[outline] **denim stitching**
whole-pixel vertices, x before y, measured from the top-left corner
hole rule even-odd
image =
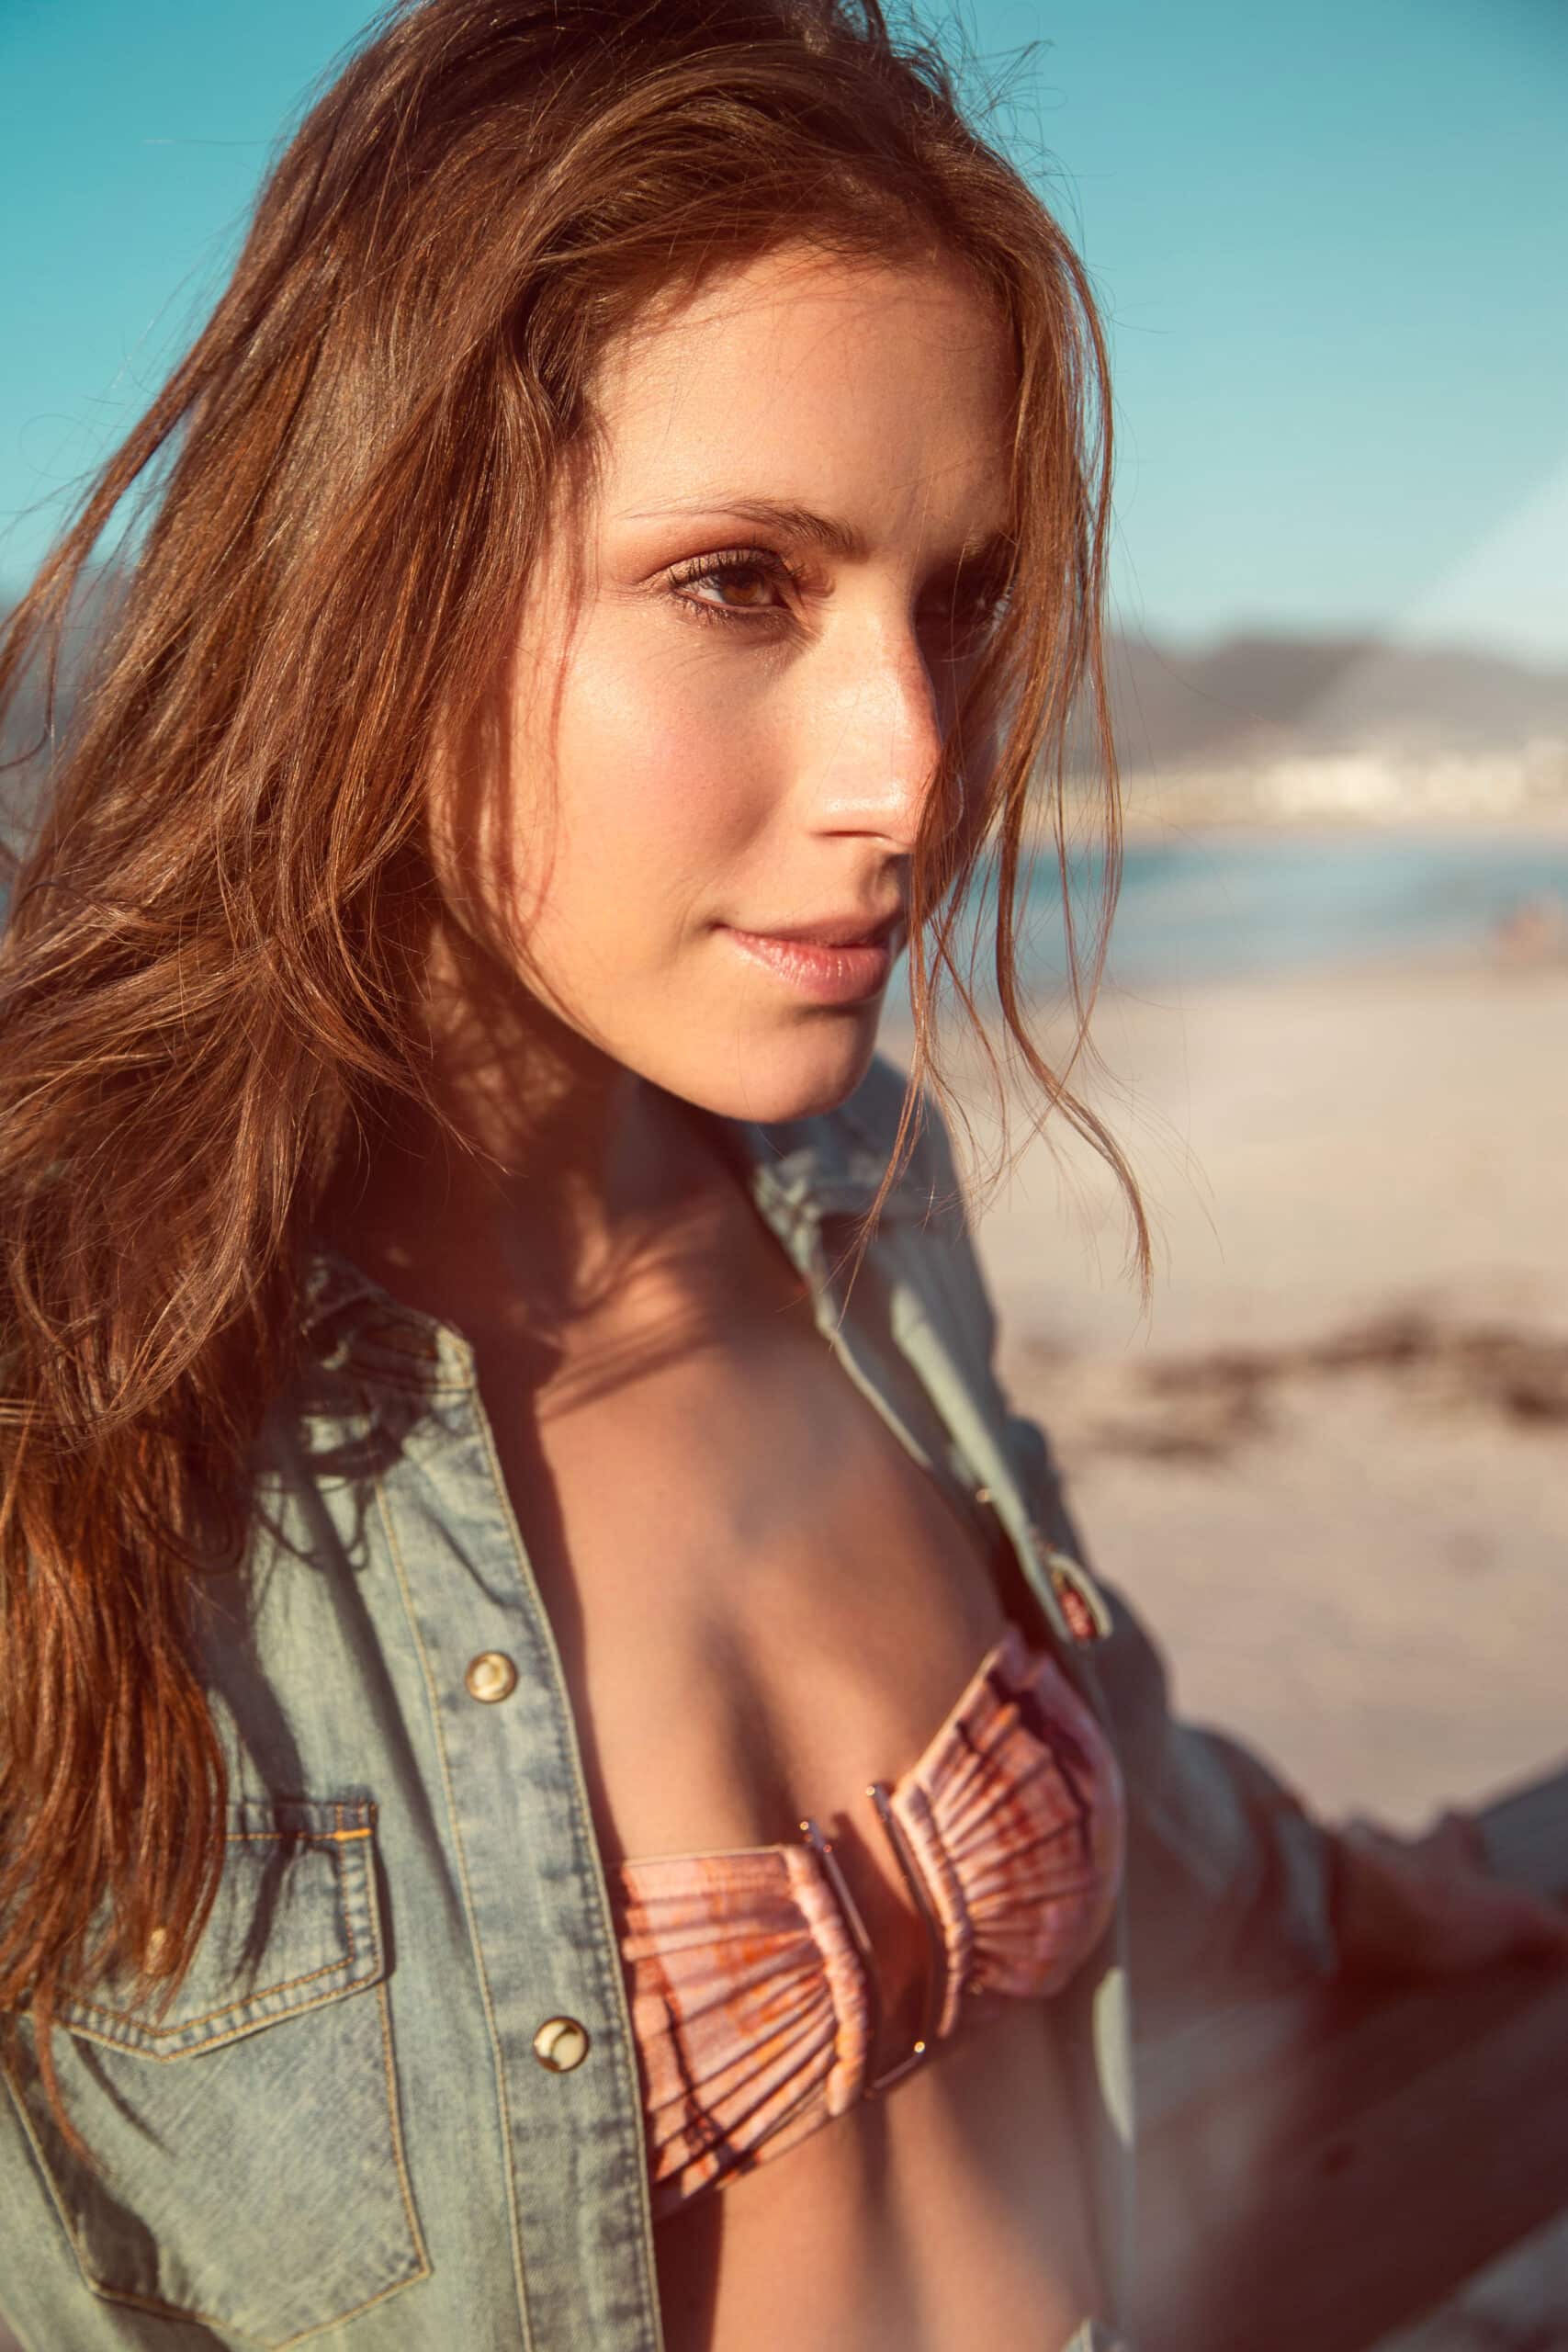
[[[236,2333],[234,2323],[194,2305],[178,2306],[132,2290],[115,2288],[91,2272],[77,2248],[79,2266],[92,2290],[103,2299],[173,2318],[190,2320]],[[427,2261],[423,2267],[414,2268],[354,2306],[278,2340],[271,2352],[288,2352],[288,2347],[344,2324],[396,2291],[431,2274]]]
[[[621,2159],[629,2170],[643,2222],[641,2246],[646,2301],[657,2314],[659,2306],[655,2264],[648,2260],[652,2242],[651,2190],[641,2088],[626,2038],[623,2038],[618,2112]],[[595,1968],[595,1990],[602,2016],[613,2016],[618,2002],[630,2027],[624,1979],[621,1975],[615,1924],[608,1905],[608,1892],[602,1868],[597,1871],[600,1918],[605,1934],[599,1951],[611,1956]],[[476,1385],[474,1419],[483,1445],[494,1493],[521,1567],[531,1576],[515,1512],[504,1480],[493,1434]],[[558,1730],[555,1743],[558,1759],[575,1789],[591,1854],[597,1860],[598,1848],[586,1786],[573,1742]],[[547,1637],[554,1655],[559,1686],[570,1712],[570,1700],[552,1628],[540,1602]],[[660,2324],[656,2317],[653,2342],[660,2342]],[[616,1970],[613,1985],[608,1969]]]
[[[513,2156],[513,2127],[501,2043],[479,1938],[432,1665],[409,1590],[405,1564],[379,1475],[373,1479],[378,1509],[403,1602],[406,1620],[420,1657],[450,1824],[479,1991],[490,2036],[503,2137],[502,2164],[519,2317],[525,2346],[532,2352],[534,2335],[528,2311],[515,2199]]]
[[[225,1832],[226,1838],[231,1841],[276,1841],[289,1838],[302,1837],[307,1843],[346,1842],[372,1837],[372,1829],[368,1826],[357,1829],[312,1832],[298,1832],[279,1830],[263,1831],[243,1830]]]
[[[333,1986],[306,2000],[299,2001],[271,2016],[243,2022],[210,2035],[189,2050],[147,2050],[102,2035],[106,2044],[147,2064],[160,2065],[177,2064],[198,2050],[203,2052],[224,2047],[252,2033],[307,2014],[351,1994],[371,1989],[378,1980],[369,1977],[354,1985]],[[59,2020],[70,2030],[69,2020],[62,2017]],[[91,2029],[82,2027],[81,2030],[91,2037]]]
[[[239,2001],[227,2003],[209,2012],[168,2027],[145,2025],[132,2013],[81,1998],[71,2003],[72,2014],[83,2011],[136,2027],[149,2036],[167,2039],[240,2011],[247,2010],[276,1994],[288,1991],[345,1969],[352,1972],[356,1959],[356,1950],[342,1872],[335,1855],[333,1860],[340,1916],[340,1928],[347,1947],[346,1954],[310,1972],[260,1988]],[[329,1838],[367,1838],[372,1833],[367,1829],[348,1833],[324,1833]],[[237,1833],[235,1838],[279,1836],[284,1833]],[[378,1950],[372,1936],[371,1951]]]
[[[389,2124],[394,2161],[404,2202],[405,2211],[418,2258],[417,2277],[428,2277],[432,2269],[414,2203],[406,2163],[401,2126],[398,2082],[391,2042],[389,2002],[385,1978],[378,1985],[384,2070],[387,2086]]]
[[[231,2324],[195,2306],[178,2306],[130,2290],[116,2289],[96,2276],[89,2267],[83,2245],[56,2185],[53,2170],[45,2157],[29,2109],[20,2094],[9,2067],[0,2072],[34,2156],[35,2161],[82,2277],[89,2290],[104,2299],[178,2319],[190,2319],[220,2328],[230,2328]],[[343,2324],[422,2277],[430,2276],[428,2258],[421,2240],[417,2247],[423,2267],[392,2281],[362,2302],[282,2340],[274,2352],[288,2352],[288,2347]]]

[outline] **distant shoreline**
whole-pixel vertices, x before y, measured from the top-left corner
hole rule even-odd
[[[1461,807],[1409,804],[1366,810],[1321,806],[1281,807],[1235,789],[1215,790],[1179,775],[1153,779],[1142,775],[1121,779],[1122,839],[1129,844],[1185,839],[1225,842],[1289,836],[1326,841],[1384,836],[1447,841],[1492,836],[1513,839],[1535,837],[1555,844],[1568,837],[1568,795]],[[1066,807],[1069,841],[1092,844],[1099,831],[1102,803],[1093,793],[1074,792]],[[1030,845],[1036,851],[1054,847],[1054,824],[1043,807],[1029,826]]]
[[[1262,978],[1275,972],[1426,967],[1445,969],[1568,963],[1568,806],[1488,819],[1429,814],[1375,823],[1305,816],[1291,821],[1176,822],[1168,816],[1129,825],[1106,976],[1108,988],[1189,988],[1213,980]],[[1053,839],[1036,834],[1026,861],[1027,897],[1020,936],[1022,975],[1043,1008],[1065,986],[1059,878]],[[1069,879],[1083,951],[1101,887],[1101,860],[1092,830],[1075,822],[1069,836]],[[988,969],[990,894],[976,895],[963,920],[961,962],[976,952]]]
[[[1492,835],[1515,840],[1534,837],[1555,845],[1568,839],[1568,800],[1557,805],[1466,812],[1415,810],[1372,817],[1335,814],[1320,810],[1288,813],[1268,810],[1212,815],[1176,805],[1156,809],[1128,798],[1122,808],[1122,839],[1130,845],[1183,839],[1198,840],[1222,846],[1285,837],[1315,842],[1376,839],[1382,836],[1452,842]]]
[[[1128,842],[1216,832],[1422,832],[1450,836],[1482,830],[1518,836],[1521,831],[1557,841],[1568,832],[1568,735],[1553,730],[1511,744],[1424,749],[1386,740],[1335,749],[1282,748],[1250,758],[1146,764],[1123,768],[1119,786],[1124,833]],[[1103,797],[1096,782],[1074,778],[1066,788],[1066,811],[1073,834],[1098,830]],[[1043,808],[1036,819],[1036,832],[1049,838],[1054,829]]]

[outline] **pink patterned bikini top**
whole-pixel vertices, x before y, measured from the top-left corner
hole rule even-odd
[[[867,1791],[932,1946],[924,2028],[906,2059],[868,2083],[879,2008],[874,1953],[840,1866],[814,1822],[802,1823],[802,1843],[623,1862],[614,1889],[642,2078],[655,2217],[774,2156],[922,2061],[958,2024],[965,1992],[1040,1997],[1059,1991],[1099,1940],[1113,1910],[1123,1857],[1123,1797],[1116,1762],[1096,1719],[1048,1652],[1032,1652],[1012,1625],[988,1653],[920,1758],[893,1784]]]

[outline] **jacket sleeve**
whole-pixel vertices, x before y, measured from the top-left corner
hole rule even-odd
[[[1111,1628],[1092,1652],[1122,1770],[1128,1802],[1127,1895],[1131,1957],[1135,1992],[1173,2002],[1215,1982],[1282,1982],[1333,1974],[1338,1961],[1333,1928],[1333,1837],[1255,1752],[1223,1732],[1173,1716],[1166,1660],[1124,1594],[1099,1577],[1065,1498],[1061,1477],[1043,1433],[1031,1419],[1009,1413],[1010,1452],[1031,1497],[1036,1524],[1047,1542],[1084,1566],[1106,1604]]]

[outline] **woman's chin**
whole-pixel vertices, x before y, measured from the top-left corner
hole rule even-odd
[[[864,1077],[875,1049],[877,1024],[874,1017],[855,1023],[834,1023],[837,1035],[821,1030],[716,1056],[697,1082],[675,1090],[716,1114],[770,1125],[828,1113],[845,1102]]]

